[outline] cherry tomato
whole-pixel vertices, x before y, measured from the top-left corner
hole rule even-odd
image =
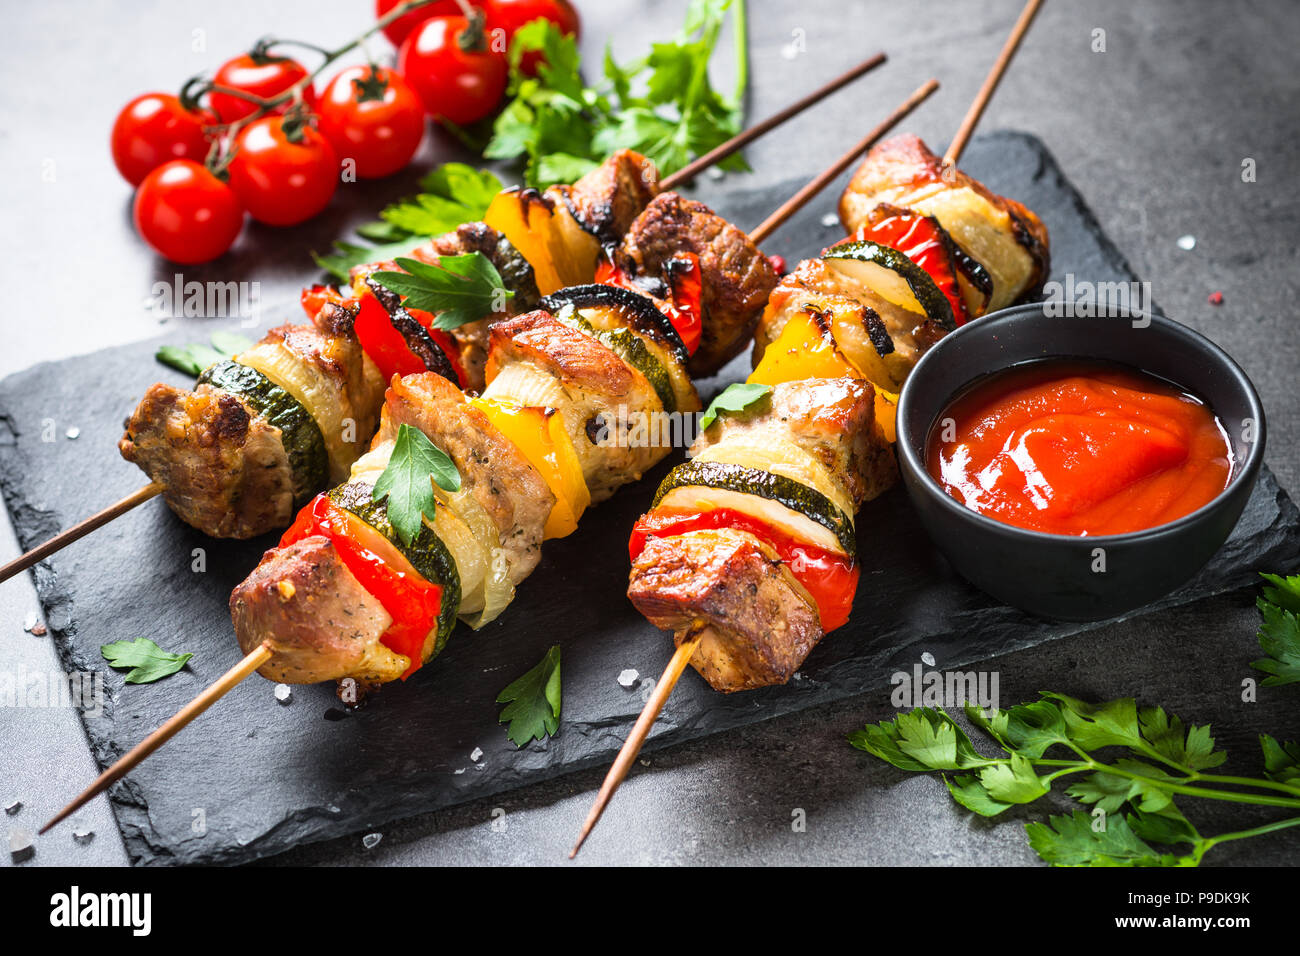
[[[489,31],[503,30],[508,44],[517,30],[529,22],[538,18],[544,18],[558,25],[564,33],[578,37],[580,33],[580,19],[574,7],[566,0],[485,0],[483,5]],[[521,58],[520,68],[526,75],[535,75],[538,64],[545,60],[540,51],[531,51]]]
[[[140,184],[134,200],[133,215],[137,231],[158,253],[175,262],[183,264],[197,264],[217,258],[232,245],[243,224],[243,210],[233,190],[201,164],[190,159],[176,159],[168,162],[149,173]]]
[[[184,108],[177,96],[165,93],[146,93],[130,101],[117,116],[111,132],[111,150],[114,162],[122,176],[134,186],[138,186],[148,173],[170,160],[184,158],[202,162],[209,148],[209,143],[203,132],[204,125],[215,125],[216,119],[208,111],[192,112]]]
[[[327,205],[337,186],[339,169],[337,155],[327,139],[312,126],[295,123],[296,131],[292,136],[285,131],[286,120],[278,116],[267,116],[254,121],[244,128],[236,138],[236,152],[230,164],[230,184],[252,217],[262,223],[278,226],[294,225],[314,216]]]
[[[436,15],[456,15],[461,13],[461,9],[456,0],[439,0],[399,17],[382,30],[394,47],[400,47],[405,40],[415,28],[429,18]],[[405,0],[376,0],[376,19],[380,19]]]
[[[364,179],[379,178],[395,172],[407,165],[419,146],[424,134],[425,120],[423,102],[397,72],[379,67],[353,66],[341,71],[330,81],[318,103],[319,129],[331,143],[340,159],[353,159],[357,177]]]
[[[397,69],[420,97],[430,115],[461,125],[468,125],[487,116],[496,108],[505,92],[509,70],[505,54],[490,50],[482,36],[475,38],[466,17],[441,16],[429,19],[407,38],[399,51]]]
[[[291,58],[265,55],[254,51],[233,58],[222,65],[217,71],[213,79],[215,85],[236,89],[269,100],[282,93],[309,75],[305,67]],[[222,122],[229,123],[253,114],[258,108],[256,104],[233,95],[214,91],[208,95],[211,106]],[[303,90],[303,100],[314,107],[315,95],[312,86],[308,83]],[[283,113],[288,104],[284,105],[276,113]]]

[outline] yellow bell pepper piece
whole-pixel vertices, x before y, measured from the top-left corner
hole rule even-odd
[[[560,415],[553,409],[521,406],[507,400],[478,397],[469,402],[484,412],[494,426],[515,445],[540,474],[556,497],[556,502],[548,516],[544,529],[544,539],[564,537],[576,530],[579,518],[591,500],[578,458]]]
[[[811,315],[800,313],[789,320],[776,340],[769,344],[759,364],[747,379],[751,383],[772,385],[811,378],[863,378],[859,371],[846,360],[829,337],[824,336]]]
[[[891,444],[896,443],[896,417],[899,394],[886,391],[876,386],[875,391],[875,422],[887,441]]]
[[[595,266],[599,250],[599,242],[582,229],[556,197],[538,195],[535,190],[515,190],[503,190],[493,199],[484,215],[483,222],[505,236],[533,268],[535,281],[540,294],[547,295],[566,287],[594,281]]]

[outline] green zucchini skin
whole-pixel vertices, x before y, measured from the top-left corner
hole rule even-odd
[[[667,493],[679,487],[700,486],[750,494],[777,502],[821,525],[834,534],[850,559],[856,556],[856,540],[852,518],[819,491],[784,476],[731,463],[691,460],[674,468],[661,483],[654,497],[653,506],[657,506]]]
[[[904,279],[922,307],[926,316],[947,331],[955,330],[956,324],[950,303],[925,270],[899,251],[889,246],[870,240],[862,240],[835,246],[822,255],[822,259],[843,259],[870,262],[897,273]]]
[[[667,370],[636,333],[628,329],[597,329],[579,313],[566,306],[555,315],[557,320],[595,339],[619,356],[625,363],[643,375],[651,385],[661,402],[664,411],[671,413],[677,411],[677,399]]]
[[[363,521],[386,539],[403,554],[419,574],[432,583],[440,585],[443,589],[434,650],[429,659],[438,654],[445,645],[457,620],[461,598],[459,573],[453,557],[442,541],[430,527],[424,525],[415,539],[409,546],[402,543],[387,517],[387,505],[373,501],[373,486],[367,483],[355,482],[339,486],[329,492],[331,502]]]
[[[566,305],[572,305],[575,309],[601,307],[616,309],[627,316],[627,327],[662,342],[684,367],[689,361],[690,355],[676,329],[666,315],[657,308],[651,299],[623,287],[595,283],[562,288],[541,300],[540,307],[554,315]]]
[[[198,384],[208,384],[240,398],[255,412],[280,431],[282,443],[290,464],[296,509],[327,485],[328,473],[328,457],[321,429],[309,412],[293,396],[256,370],[233,361],[224,361],[211,366],[198,377]]]

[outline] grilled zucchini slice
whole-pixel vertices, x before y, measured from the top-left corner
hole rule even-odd
[[[822,255],[822,259],[846,275],[862,283],[893,304],[925,316],[947,331],[953,331],[956,326],[951,304],[926,271],[897,249],[869,240],[862,240],[834,246]]]
[[[678,466],[666,477],[656,493],[653,506],[693,508],[725,507],[744,512],[799,540],[852,557],[857,553],[853,519],[825,495],[813,488],[785,476],[737,464],[701,460],[697,458]]]
[[[295,508],[299,507],[326,486],[329,472],[329,459],[320,427],[306,408],[292,395],[255,369],[232,361],[223,361],[210,367],[199,376],[198,383],[211,385],[243,400],[247,406],[280,431],[282,443],[290,464]]]

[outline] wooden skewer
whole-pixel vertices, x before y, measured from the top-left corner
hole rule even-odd
[[[152,482],[114,504],[83,520],[30,551],[0,567],[0,583],[33,566],[64,547],[157,495],[163,490],[161,485]]]
[[[107,769],[82,793],[41,828],[39,833],[43,834],[112,785],[217,701],[271,658],[272,652],[265,643],[251,652],[196,698]]]
[[[760,244],[791,216],[841,174],[859,157],[892,128],[939,88],[937,80],[931,79],[916,90],[880,124],[829,167],[812,180],[783,204],[748,235],[755,244]]]
[[[586,839],[600,818],[614,793],[626,777],[655,721],[703,637],[704,629],[702,625],[688,633],[677,647],[632,730],[603,781],[595,802],[584,823],[577,841],[569,855],[570,860],[575,858]]]
[[[955,166],[967,143],[1038,10],[1043,0],[1028,0],[991,70],[967,112],[943,159],[944,166]]]
[[[658,188],[666,191],[692,178],[867,73],[886,62],[887,56],[882,51],[867,59],[779,112],[732,138],[661,181]],[[82,521],[29,552],[0,567],[0,583],[27,569],[66,546],[160,493],[163,489],[157,483],[151,483],[129,496]]]
[[[803,98],[710,151],[676,172],[664,178],[659,185],[661,190],[670,190],[682,183],[689,181],[703,171],[731,155],[772,129],[780,125],[849,83],[886,62],[886,54],[879,52]]]

